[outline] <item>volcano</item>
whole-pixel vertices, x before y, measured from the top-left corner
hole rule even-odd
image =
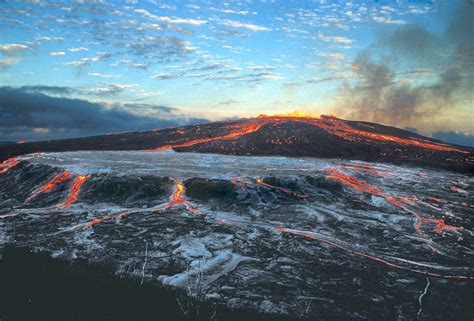
[[[462,172],[472,172],[474,168],[474,148],[453,145],[396,128],[368,122],[343,120],[332,116],[311,117],[278,115],[274,116],[261,115],[257,118],[248,118],[236,120],[206,123],[176,128],[157,129],[152,131],[138,132],[112,133],[107,135],[63,140],[33,142],[0,146],[0,159],[5,159],[28,153],[39,152],[89,150],[143,150],[156,151],[170,149],[181,152],[216,153],[230,155],[245,155],[335,158],[427,166]]]
[[[381,320],[473,320],[472,298],[474,279],[474,179],[471,174],[473,157],[472,148],[452,145],[398,129],[371,123],[348,121],[332,117],[261,116],[256,118],[216,122],[183,127],[64,140],[7,145],[0,148],[4,160],[0,166],[0,306],[1,320],[156,320],[159,315],[165,320]]]

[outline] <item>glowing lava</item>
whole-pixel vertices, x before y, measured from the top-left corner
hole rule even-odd
[[[259,123],[253,123],[243,124],[237,127],[237,129],[226,134],[212,137],[196,139],[180,143],[166,145],[152,150],[150,151],[158,151],[165,150],[182,147],[187,147],[203,143],[221,140],[229,140],[237,138],[244,135],[258,131],[262,126],[266,124],[266,122],[261,122]]]
[[[31,200],[32,199],[38,195],[38,194],[51,191],[53,189],[59,184],[69,179],[73,176],[71,172],[66,171],[55,176],[52,180],[48,182],[36,191],[31,194],[27,199],[27,201]]]
[[[83,229],[91,228],[93,226],[102,222],[106,220],[119,220],[130,212],[126,211],[124,212],[123,212],[114,216],[112,216],[106,215],[101,218],[98,218],[88,222],[74,226],[73,229],[80,227],[83,227]]]
[[[77,197],[81,189],[82,184],[91,176],[89,175],[79,175],[81,176],[77,176],[72,185],[70,189],[70,192],[67,199],[62,203],[57,206],[60,208],[65,208],[69,206],[73,203],[77,201]]]
[[[264,182],[262,179],[256,179],[256,184],[267,187],[268,188],[278,190],[285,193],[296,197],[302,199],[306,199],[308,196],[302,193],[297,192],[284,188],[278,186],[274,186]]]
[[[407,268],[375,256],[370,255],[366,253],[356,250],[350,249],[349,247],[338,244],[337,241],[333,241],[323,238],[323,235],[319,235],[319,233],[308,231],[290,229],[282,227],[278,227],[275,231],[301,236],[312,239],[325,243],[343,250],[369,259],[375,261],[379,262],[391,267],[409,271],[430,276],[437,277],[453,279],[474,279],[474,276],[443,275],[436,273],[426,272],[424,271]]]
[[[182,194],[183,195],[185,191],[184,186],[179,180],[175,180],[175,190],[172,196],[170,201],[165,204],[165,210],[170,208],[176,205],[181,204],[185,207],[186,210],[194,214],[201,214],[201,213],[195,204],[182,198]]]
[[[19,161],[18,157],[13,157],[3,161],[0,165],[0,173],[5,173],[10,169],[18,165]]]
[[[444,230],[448,230],[456,232],[463,229],[463,227],[456,227],[445,223],[443,219],[429,218],[424,218],[417,212],[408,208],[405,204],[412,205],[417,198],[415,197],[409,198],[396,196],[392,196],[384,192],[377,187],[373,187],[367,183],[359,180],[351,176],[346,175],[336,170],[328,169],[324,171],[329,174],[328,178],[334,179],[361,191],[376,196],[383,197],[386,201],[408,213],[415,217],[415,224],[414,226],[419,235],[425,236],[421,228],[422,223],[435,223],[436,225],[432,232],[440,233],[444,233]],[[440,253],[436,248],[429,244],[427,245],[433,252]]]

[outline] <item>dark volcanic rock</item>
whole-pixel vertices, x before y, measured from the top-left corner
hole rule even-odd
[[[81,152],[47,153],[19,158],[19,163],[0,174],[0,248],[13,245],[41,253],[76,267],[86,263],[92,267],[105,266],[117,277],[156,288],[159,293],[183,293],[180,303],[197,298],[206,306],[222,311],[219,319],[228,320],[229,309],[252,311],[255,319],[350,320],[471,320],[474,315],[471,301],[474,285],[474,254],[473,178],[459,173],[382,164],[325,159],[272,157],[246,157],[162,151],[158,152]],[[54,180],[64,172],[72,173],[65,180]],[[50,189],[41,189],[54,181],[58,183]],[[174,298],[165,310],[173,309]]]
[[[132,132],[65,140],[34,142],[10,145],[0,145],[0,160],[19,155],[36,152],[49,152],[83,150],[135,150],[172,149],[183,152],[217,153],[232,155],[251,155],[274,156],[339,158],[378,162],[389,162],[397,164],[410,164],[440,168],[467,173],[474,172],[474,149],[469,147],[456,146],[400,129],[367,122],[347,121],[332,117],[314,118],[279,117],[262,117],[231,121],[208,123],[177,128],[171,128],[145,132]]]

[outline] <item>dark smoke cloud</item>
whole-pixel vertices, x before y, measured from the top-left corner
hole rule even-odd
[[[346,117],[354,119],[362,119],[400,126],[412,126],[422,119],[432,117],[441,111],[455,105],[457,97],[471,96],[470,92],[474,86],[473,82],[474,64],[472,60],[474,52],[474,35],[473,31],[474,11],[474,5],[465,0],[462,4],[444,32],[438,35],[431,33],[423,27],[411,25],[402,27],[390,34],[382,36],[368,48],[360,52],[352,63],[356,81],[354,84],[347,82],[340,87],[343,99],[336,112]],[[403,78],[409,74],[405,72],[395,72],[402,68],[426,68],[435,70],[436,80],[429,85],[412,82]]]
[[[109,132],[144,130],[202,122],[206,119],[187,118],[177,113],[176,109],[166,106],[160,106],[145,104],[117,104],[109,105],[81,99],[73,99],[65,97],[54,97],[25,88],[0,87],[0,141],[23,140],[55,139],[102,134]],[[47,88],[51,92],[61,92],[65,88]],[[148,116],[140,116],[141,111]]]

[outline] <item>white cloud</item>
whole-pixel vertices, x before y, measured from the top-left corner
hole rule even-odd
[[[137,9],[133,11],[137,13],[138,13],[150,19],[162,21],[166,23],[173,24],[185,24],[197,26],[207,23],[207,21],[206,20],[194,19],[186,19],[173,17],[173,18],[165,16],[157,16],[144,9]]]
[[[220,20],[220,24],[228,26],[237,28],[241,28],[246,29],[252,31],[271,31],[271,29],[263,26],[259,26],[254,24],[239,22],[240,21],[226,20]]]
[[[52,56],[64,56],[67,54],[64,52],[50,52],[49,55]]]
[[[89,73],[89,75],[94,77],[101,78],[119,78],[123,76],[121,75],[113,74],[109,74],[93,73]]]
[[[3,44],[5,45],[0,45],[0,53],[7,54],[11,54],[23,51],[29,48],[28,47],[28,46],[20,44]]]
[[[197,26],[202,25],[207,23],[207,21],[206,20],[188,19],[177,18],[163,17],[159,17],[158,20],[168,23],[175,24],[185,24]]]
[[[320,32],[319,32],[317,36],[318,39],[325,42],[330,42],[346,44],[351,44],[353,41],[350,39],[345,37],[339,36],[326,36]]]
[[[0,69],[8,67],[19,62],[21,59],[20,55],[21,55],[23,51],[24,51],[30,48],[29,47],[25,45],[19,44],[2,44],[4,45],[0,45]]]
[[[224,9],[212,8],[211,6],[210,10],[223,13],[230,14],[247,15],[249,14],[249,11],[245,10],[238,10],[228,9]]]
[[[89,49],[84,47],[79,47],[77,48],[71,48],[67,50],[71,52],[85,51],[89,51]]]
[[[395,25],[407,24],[407,21],[403,20],[394,20],[391,18],[387,18],[379,16],[374,16],[372,20],[378,23],[389,24],[397,24]]]

